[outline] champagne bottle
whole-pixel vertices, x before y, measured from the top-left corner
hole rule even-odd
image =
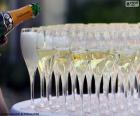
[[[14,27],[15,27],[25,21],[31,19],[35,17],[39,14],[40,10],[40,7],[38,3],[34,3],[36,4],[31,4],[15,10],[9,11],[4,11],[0,13],[0,44],[2,44],[7,40],[5,39],[7,35],[10,31],[14,29]]]

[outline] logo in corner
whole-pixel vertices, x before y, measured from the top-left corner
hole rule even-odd
[[[134,0],[129,1],[131,0],[127,0],[126,2],[125,0],[125,7],[139,7],[139,1],[138,0],[132,1]]]

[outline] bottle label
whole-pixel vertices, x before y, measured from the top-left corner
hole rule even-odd
[[[11,15],[7,12],[1,12],[0,15],[0,45],[2,41],[3,42],[4,39],[6,34],[13,28],[13,23]]]
[[[13,28],[13,21],[11,15],[7,12],[2,12],[2,13],[4,20],[4,24],[8,32]]]
[[[4,37],[13,27],[13,21],[11,15],[7,12],[1,12],[0,15],[0,39],[3,35]]]
[[[3,35],[4,37],[4,35],[7,30],[4,24],[4,19],[2,13],[0,13],[0,39]]]

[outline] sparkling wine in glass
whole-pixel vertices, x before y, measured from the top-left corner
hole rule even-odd
[[[26,29],[22,29],[21,34],[21,39],[20,41],[22,53],[24,59],[29,73],[30,81],[31,98],[31,108],[34,108],[35,107],[34,100],[34,78],[38,62],[38,60],[36,50],[36,41],[37,37],[36,39],[37,33],[33,30],[35,29],[28,28],[24,28]]]

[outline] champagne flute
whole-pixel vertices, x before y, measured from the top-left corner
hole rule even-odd
[[[37,37],[36,39],[37,33],[33,31],[35,30],[31,28],[24,28],[26,29],[22,29],[21,34],[21,38],[20,42],[21,46],[22,54],[24,58],[29,74],[30,79],[30,83],[31,97],[31,108],[35,108],[34,99],[34,79],[36,68],[37,68],[38,60],[36,52],[36,41]]]
[[[136,89],[135,91],[135,84],[134,86],[135,82],[135,75],[138,83],[139,81],[139,63],[140,59],[139,48],[139,29],[140,28],[136,28],[135,31],[133,31],[129,32],[129,42],[128,40],[129,48],[130,46],[132,50],[133,49],[135,53],[134,55],[134,59],[133,59],[131,71],[129,75],[130,87],[130,94],[128,100],[129,100],[128,103],[129,107],[134,106],[138,106],[137,111],[138,112],[140,111],[139,108],[140,110],[138,103],[139,99],[137,99],[138,96],[136,95],[139,95],[139,87],[138,89],[138,94]],[[132,110],[131,108],[130,113],[136,114],[134,113],[136,113],[133,108]],[[133,25],[135,26],[137,27],[137,25]],[[135,101],[137,102],[134,102]]]
[[[69,109],[73,112],[75,112],[77,106],[75,105],[76,99],[76,75],[77,77],[76,72],[74,68],[74,64],[72,60],[70,64],[71,65],[70,68],[70,75],[71,79],[72,93],[73,99],[71,101],[71,109]],[[69,39],[74,40],[76,35],[76,33],[75,33],[77,29],[75,28],[79,25],[78,24],[74,25],[68,25],[67,23],[66,27],[67,35]],[[70,50],[71,52],[73,47],[72,44],[72,43],[71,41]],[[71,56],[72,58],[72,55]]]
[[[86,59],[88,63],[86,71],[86,75],[88,87],[89,102],[89,106],[87,110],[85,111],[90,114],[92,109],[91,105],[92,106],[92,105],[91,102],[92,104],[91,99],[91,84],[93,73],[92,66],[93,60],[93,56],[94,48],[98,47],[96,45],[96,41],[95,43],[96,39],[93,33],[95,32],[86,32],[86,45],[87,55]],[[88,26],[88,27],[92,25],[91,24],[89,25]]]
[[[49,98],[49,86],[52,72],[53,60],[55,52],[55,50],[53,48],[53,44],[52,40],[53,38],[51,36],[50,30],[44,27],[40,27],[40,30],[38,32],[38,36],[39,40],[38,38],[36,45],[36,49],[38,54],[39,60],[39,67],[40,75],[43,76],[42,78],[41,76],[41,95],[42,93],[42,88],[45,86],[42,86],[44,82],[43,81],[44,77],[45,79],[46,83],[46,96],[49,102],[50,103],[46,106],[44,102],[42,100],[41,107],[42,107],[48,110],[50,109],[49,106],[50,104],[51,106]],[[42,95],[41,96],[42,98]]]
[[[59,110],[60,106],[59,100],[60,102],[59,97],[59,84],[60,76],[61,76],[60,72],[56,70],[57,68],[55,67],[57,67],[56,63],[54,59],[55,58],[55,54],[53,54],[53,57],[52,62],[53,60],[52,65],[52,70],[51,68],[52,72],[54,72],[55,77],[55,81],[56,95],[57,99],[56,104],[53,108],[56,108],[54,109]],[[48,26],[47,29],[49,31],[46,31],[46,41],[47,39],[46,43],[48,40],[50,44],[50,48],[52,48],[54,52],[54,53],[58,53],[57,52],[55,48],[55,38],[57,38],[56,33],[57,29],[58,31],[60,27],[59,26],[61,25],[57,25],[55,26]]]
[[[44,55],[41,50],[42,47],[42,49],[45,48],[45,44],[44,35],[42,28],[41,27],[35,32],[37,33],[37,37],[38,39],[36,41],[36,51],[38,58],[38,66],[40,77],[40,96],[41,100],[39,106],[38,107],[39,109],[43,109],[45,107],[45,103],[43,97],[44,99],[44,85],[45,71],[45,60]]]
[[[46,87],[46,97],[48,97],[49,105],[50,105],[52,104],[50,100],[51,92],[50,94],[51,89],[50,91],[51,88],[52,78],[51,78],[53,70],[54,58],[56,51],[54,47],[54,45],[53,40],[54,42],[53,37],[53,33],[52,35],[51,30],[48,29],[50,28],[43,28],[44,30],[45,45],[46,46],[45,49],[45,54],[46,52],[45,57],[45,73]]]
[[[106,110],[105,109],[105,113],[108,113],[106,114],[110,113],[110,114],[117,110],[114,108],[112,108],[111,110],[112,104],[108,104],[111,103],[112,103],[112,100],[111,102],[108,94],[109,92],[109,82],[111,78],[112,89],[112,93],[114,96],[114,100],[115,98],[115,88],[116,84],[117,72],[118,72],[116,63],[118,62],[118,56],[115,50],[115,48],[113,44],[114,44],[114,40],[116,36],[117,38],[116,31],[115,34],[113,29],[113,31],[109,29],[107,29],[103,32],[103,36],[102,40],[104,45],[105,43],[106,47],[106,61],[105,66],[103,72],[103,92],[105,95],[107,99],[107,101],[104,105]],[[112,112],[111,111],[112,109],[115,110]],[[111,107],[109,106],[111,105]]]
[[[87,52],[85,49],[85,45],[86,43],[84,37],[84,32],[78,31],[76,32],[75,30],[74,34],[75,38],[72,38],[75,40],[72,40],[71,48],[72,54],[72,59],[73,69],[76,73],[77,74],[80,88],[81,105],[81,112],[83,115],[83,106],[84,108],[83,103],[83,84],[85,76],[85,73],[88,63],[86,58]]]
[[[128,106],[129,101],[127,101],[128,99],[129,83],[129,78],[131,74],[129,74],[133,72],[131,72],[132,70],[132,66],[133,68],[132,63],[134,62],[134,58],[135,56],[133,50],[129,48],[128,44],[127,42],[129,38],[125,35],[128,35],[128,31],[124,30],[126,31],[122,31],[120,34],[121,37],[118,39],[121,39],[122,45],[121,47],[120,45],[120,51],[118,51],[120,55],[119,54],[119,58],[120,56],[118,64],[119,70],[118,75],[119,83],[121,82],[120,88],[122,84],[124,87],[124,93],[123,104],[121,103],[119,110],[123,112],[121,113],[125,113],[126,115],[130,115],[130,111],[129,113],[124,112],[124,110],[126,110],[130,107]],[[127,100],[126,98],[127,96]],[[121,102],[123,101],[119,101]]]
[[[100,103],[99,97],[100,91],[100,84],[102,76],[103,69],[106,61],[106,57],[105,53],[102,48],[102,43],[100,43],[101,36],[100,29],[97,33],[97,30],[89,33],[88,34],[86,40],[86,48],[88,51],[87,59],[88,61],[88,70],[87,68],[86,73],[88,84],[88,91],[90,99],[91,99],[90,91],[91,87],[91,82],[92,76],[94,73],[95,82],[96,86],[95,84],[96,93],[98,100],[98,107]],[[89,110],[88,112],[89,114],[91,109],[87,109]],[[98,111],[96,112],[95,110],[95,113],[99,113]],[[90,102],[89,106],[91,104]],[[99,108],[100,107],[96,108],[99,109]]]
[[[61,75],[62,82],[62,86],[64,101],[64,107],[66,111],[67,100],[66,102],[66,99],[68,87],[68,74],[70,70],[71,62],[71,57],[70,44],[70,40],[67,35],[67,31],[63,30],[63,31],[59,33],[60,32],[56,32],[55,44],[55,48],[57,52],[55,55],[54,62],[55,60],[55,69],[53,70],[57,70],[57,73],[58,71]]]

